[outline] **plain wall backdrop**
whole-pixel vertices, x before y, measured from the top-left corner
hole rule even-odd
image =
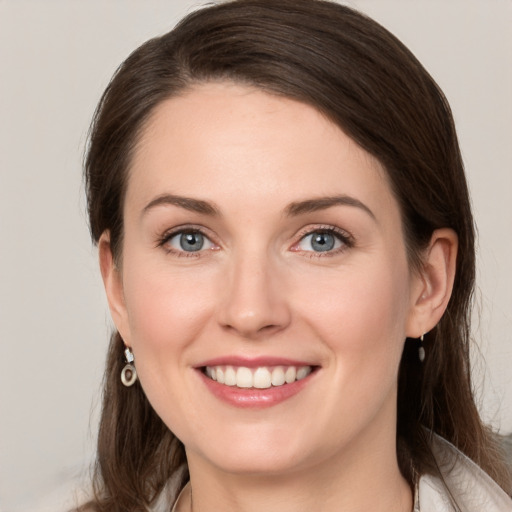
[[[94,440],[99,408],[99,393],[110,323],[96,261],[96,252],[90,241],[86,221],[81,164],[88,125],[97,101],[117,66],[139,44],[170,29],[181,16],[205,2],[185,0],[31,0],[0,0],[0,459],[0,511],[50,510],[56,512],[70,480],[85,478],[94,453]],[[475,383],[483,417],[504,433],[512,431],[512,194],[512,3],[508,0],[355,0],[349,3],[374,17],[409,46],[442,87],[453,108],[470,185],[478,228],[478,284],[474,331],[479,350],[475,350]]]

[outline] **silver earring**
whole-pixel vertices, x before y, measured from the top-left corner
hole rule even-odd
[[[121,375],[121,380],[124,386],[129,387],[135,383],[137,379],[137,373],[135,368],[133,364],[134,360],[133,354],[130,348],[128,346],[124,352],[126,360],[126,364],[122,370]]]
[[[424,337],[424,333],[420,338],[420,346],[418,350],[418,355],[420,362],[424,363],[426,352],[425,354],[425,349],[423,345]]]

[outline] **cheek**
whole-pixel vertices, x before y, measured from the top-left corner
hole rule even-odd
[[[135,357],[135,363],[140,382],[148,399],[157,413],[168,426],[172,425],[174,433],[188,432],[180,411],[188,411],[187,418],[195,414],[188,397],[192,396],[193,390],[187,377],[190,370],[190,349],[201,335],[211,318],[216,292],[211,278],[198,270],[174,272],[164,265],[156,265],[142,259],[132,257],[131,261],[125,260],[123,267],[126,277],[124,285],[130,340]]]
[[[335,440],[342,431],[348,440],[376,417],[386,418],[390,421],[395,417],[396,391],[398,370],[405,339],[405,326],[408,309],[408,281],[402,267],[391,264],[380,264],[375,266],[367,265],[360,271],[354,267],[323,282],[317,279],[315,286],[305,281],[301,299],[297,298],[297,303],[306,301],[309,307],[302,308],[301,316],[307,324],[306,329],[321,340],[326,349],[325,368],[328,385],[323,394],[322,403],[317,409],[317,416],[331,427],[317,434],[327,436],[330,432]],[[381,417],[379,411],[386,411]]]
[[[168,351],[176,351],[176,358],[180,355],[177,349],[185,347],[192,342],[209,317],[215,295],[214,282],[201,271],[190,268],[185,271],[172,271],[164,264],[157,264],[133,258],[132,261],[126,262],[124,288],[131,343],[135,352],[156,358]]]
[[[302,308],[302,316],[312,328],[319,332],[324,342],[335,355],[334,360],[346,371],[368,371],[378,375],[389,373],[396,374],[405,338],[406,323],[409,307],[409,295],[407,262],[394,262],[392,258],[388,260],[348,267],[329,278],[318,277],[314,282],[304,282],[296,304],[307,304],[307,308]]]

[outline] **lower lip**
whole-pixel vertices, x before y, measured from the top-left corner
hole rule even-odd
[[[197,370],[200,376],[210,392],[219,399],[233,406],[241,408],[263,408],[273,406],[283,402],[299,393],[303,388],[309,384],[311,378],[316,372],[314,371],[304,378],[289,384],[264,389],[250,388],[244,389],[233,386],[227,386],[211,379],[204,374],[201,370]]]

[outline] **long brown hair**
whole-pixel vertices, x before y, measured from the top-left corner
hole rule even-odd
[[[481,422],[473,396],[469,358],[471,302],[475,275],[474,229],[463,165],[450,108],[441,90],[409,50],[382,26],[351,8],[320,0],[235,0],[196,11],[182,20],[172,32],[144,43],[119,68],[100,101],[92,123],[85,168],[91,234],[96,243],[105,230],[109,230],[113,257],[122,265],[123,203],[131,156],[148,117],[159,103],[198,83],[226,80],[253,86],[270,93],[297,100],[314,106],[384,165],[401,210],[406,243],[411,267],[421,267],[421,254],[436,228],[450,227],[458,234],[459,248],[453,294],[441,322],[425,337],[426,360],[422,365],[417,358],[417,341],[407,339],[399,371],[397,450],[400,469],[412,486],[422,472],[435,471],[429,447],[429,433],[437,433],[453,443],[510,492],[510,482],[491,433]],[[111,340],[106,371],[95,483],[96,498],[88,505],[97,511],[124,512],[146,509],[177,469],[186,463],[183,446],[152,409],[139,384],[125,389],[119,377],[123,364],[123,342],[117,332]]]

